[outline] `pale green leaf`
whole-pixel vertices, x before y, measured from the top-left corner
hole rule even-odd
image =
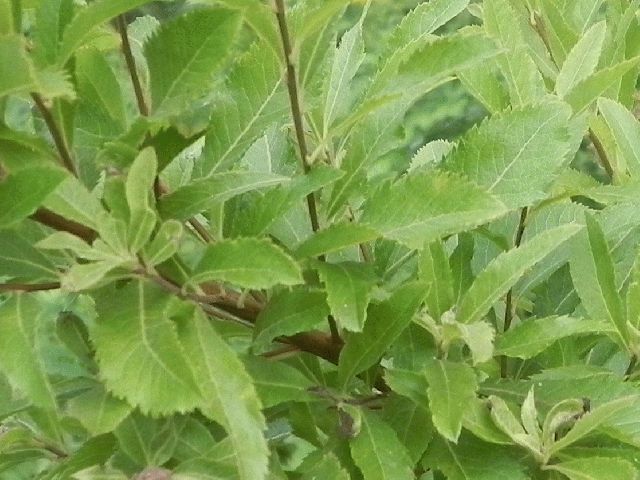
[[[34,70],[24,50],[24,40],[20,37],[16,35],[8,35],[0,37],[0,98],[7,95],[17,94],[30,91],[34,88],[36,82]]]
[[[280,248],[268,240],[253,238],[244,238],[233,240],[225,240],[209,246],[195,268],[190,281],[197,283],[211,280],[227,282],[241,287],[258,289],[267,288],[277,285],[295,285],[303,282],[299,265]]]
[[[119,450],[126,455],[128,459],[140,467],[150,467],[163,464],[171,457],[177,443],[179,432],[184,422],[184,418],[175,417],[157,418],[142,415],[139,411],[135,411],[120,423],[113,433],[117,439]]]
[[[3,276],[7,276],[11,279],[21,279],[33,282],[45,280],[53,280],[57,279],[57,273],[56,266],[45,256],[33,247],[29,241],[16,232],[11,230],[0,231],[0,271]]]
[[[0,205],[4,205],[0,213],[0,228],[6,228],[14,225],[36,211],[46,198],[64,179],[66,175],[62,169],[44,166],[33,166],[16,171],[0,181]]]
[[[446,157],[454,148],[455,144],[445,140],[434,140],[421,147],[412,158],[408,172],[425,168],[435,167],[438,166],[442,159]]]
[[[57,63],[61,66],[66,64],[76,50],[87,40],[94,29],[110,19],[149,2],[151,0],[99,0],[83,8],[73,19],[69,25],[65,29],[61,44],[57,54]]]
[[[370,367],[380,359],[387,349],[410,323],[421,304],[427,292],[424,284],[418,283],[408,283],[397,289],[390,298],[381,303],[370,305],[367,314],[367,321],[362,332],[352,334],[340,354],[338,371],[341,385],[345,388],[354,376]]]
[[[429,294],[427,295],[426,302],[430,315],[435,319],[439,319],[443,313],[449,310],[452,306],[454,301],[453,296],[453,291],[452,274],[448,257],[443,244],[439,239],[427,245],[421,252],[418,265],[419,267],[419,278],[427,284],[429,288]]]
[[[528,319],[517,325],[501,335],[498,339],[496,345],[497,354],[526,359],[534,357],[560,339],[580,334],[595,334],[611,333],[612,329],[610,323],[599,320],[584,319],[565,316],[552,316],[538,319]]]
[[[373,193],[365,202],[360,223],[382,233],[386,237],[400,242],[414,249],[421,249],[425,243],[445,235],[459,232],[479,226],[506,213],[504,205],[490,194],[461,177],[443,172],[427,172],[407,176],[393,183],[387,183]]]
[[[633,57],[635,58],[623,61],[613,66],[599,70],[578,84],[565,96],[565,100],[570,104],[576,114],[582,111],[593,103],[628,72],[640,64],[640,57]]]
[[[240,25],[240,15],[229,10],[219,9],[201,9],[181,16],[172,21],[163,23],[157,31],[145,44],[145,56],[149,67],[152,107],[153,114],[157,116],[176,114],[211,88],[213,74],[228,54]]]
[[[412,471],[413,464],[406,449],[400,442],[395,432],[391,427],[372,412],[363,408],[361,418],[361,426],[359,434],[350,442],[351,453],[355,463],[361,470],[365,480],[407,480],[415,478]]]
[[[34,405],[53,411],[57,408],[56,397],[52,386],[47,376],[43,360],[38,353],[35,343],[36,330],[40,321],[40,307],[33,296],[20,294],[11,297],[0,304],[0,369],[6,376],[12,386],[25,394]]]
[[[633,464],[621,458],[591,457],[593,458],[583,458],[563,461],[555,464],[546,466],[545,469],[559,472],[571,480],[633,480],[637,478],[637,472]]]
[[[96,355],[105,385],[116,397],[125,398],[130,404],[154,415],[186,411],[194,408],[201,400],[199,388],[183,347],[179,342],[175,324],[166,316],[166,310],[170,297],[158,287],[139,281],[133,281],[118,289],[109,286],[96,297],[97,320],[90,330],[91,338],[96,350]]]
[[[277,337],[289,335],[313,329],[325,322],[329,312],[325,292],[317,290],[309,290],[302,288],[295,288],[290,291],[284,290],[273,297],[258,316],[254,331],[254,348],[258,354],[268,349],[273,339]]]
[[[458,147],[444,163],[444,169],[465,174],[470,179],[493,194],[509,208],[523,207],[546,197],[546,191],[564,164],[570,147],[568,125],[570,110],[566,104],[559,102],[545,102],[528,108],[516,109],[493,116],[465,134]]]
[[[153,239],[144,250],[143,255],[146,264],[154,266],[167,260],[177,252],[183,233],[183,229],[182,224],[174,220],[170,220],[163,223],[158,230]]]
[[[229,199],[242,193],[274,186],[289,181],[289,178],[274,174],[236,171],[215,174],[207,178],[194,181],[161,198],[159,202],[160,213],[164,216],[184,220],[218,203]]]
[[[457,320],[463,323],[470,323],[480,320],[492,306],[496,302],[515,284],[524,273],[545,257],[561,244],[580,231],[582,227],[574,224],[557,227],[539,234],[519,247],[503,253],[493,260],[476,278],[460,301],[457,312]]]
[[[63,217],[74,221],[93,229],[97,229],[99,220],[104,215],[105,211],[98,198],[90,193],[82,183],[74,177],[68,175],[57,187],[51,194],[46,197],[43,206]]]
[[[446,316],[441,319],[445,335],[453,337],[447,340],[461,340],[469,347],[474,365],[491,360],[494,351],[493,344],[495,333],[493,326],[488,323],[480,321],[469,324],[464,324],[453,320],[449,320]]]
[[[447,439],[456,442],[460,434],[462,426],[462,421],[469,403],[474,399],[478,386],[475,373],[467,364],[442,360],[433,360],[426,365],[423,372],[429,386],[427,392],[429,400],[429,405],[434,425],[440,434]]]
[[[368,242],[376,239],[379,235],[376,231],[368,227],[354,223],[333,223],[324,229],[318,231],[299,245],[296,250],[296,257],[300,258],[311,257],[317,257],[321,255],[341,250],[349,246]]]
[[[129,251],[133,253],[138,253],[145,245],[151,236],[156,224],[156,213],[150,208],[144,208],[131,211],[127,233],[127,243],[129,247]]]
[[[330,263],[318,262],[315,267],[318,272],[320,280],[324,284],[327,295],[327,302],[333,315],[341,327],[347,330],[357,332],[361,331],[365,324],[367,308],[370,300],[372,290],[376,282],[376,278],[372,267],[354,262]]]
[[[116,398],[106,391],[102,385],[98,384],[96,386],[71,399],[68,404],[68,411],[71,416],[79,420],[82,425],[94,436],[110,432],[116,429],[120,422],[130,414],[132,407],[122,400]]]
[[[264,418],[261,412],[261,405],[251,379],[240,360],[230,346],[225,343],[201,311],[196,310],[193,317],[186,320],[181,328],[180,337],[198,381],[204,400],[199,407],[203,414],[218,423],[226,430],[232,445],[232,462],[240,480],[253,480],[265,478],[268,461],[268,448],[263,432],[266,427]]]
[[[601,52],[606,33],[606,22],[602,21],[590,27],[580,39],[569,53],[560,71],[556,80],[555,89],[559,96],[563,97],[570,91],[580,82],[595,72]]]
[[[125,187],[127,203],[131,212],[148,209],[151,205],[150,198],[157,172],[157,160],[155,152],[152,148],[144,148],[136,158],[130,168],[126,180]]]
[[[121,265],[122,261],[115,258],[107,259],[89,263],[81,263],[72,265],[69,269],[62,274],[61,279],[61,285],[64,290],[71,292],[78,292],[98,286],[108,273]]]
[[[622,105],[612,100],[605,98],[598,99],[598,109],[609,128],[626,166],[633,177],[640,177],[640,123],[633,114]]]
[[[505,87],[500,81],[496,69],[487,68],[486,63],[469,67],[457,72],[457,76],[467,91],[483,104],[492,115],[506,109],[509,102],[509,95]]]
[[[331,453],[323,455],[318,461],[317,457],[312,459],[315,460],[308,469],[303,470],[304,474],[301,478],[301,480],[317,480],[321,479],[344,480],[349,480],[349,475],[342,467],[338,459]]]
[[[629,340],[629,333],[622,301],[616,281],[612,255],[600,223],[592,215],[586,215],[587,229],[580,235],[575,243],[570,264],[574,286],[585,308],[592,318],[605,320],[615,327],[626,345]]]
[[[489,396],[490,414],[495,425],[512,439],[514,443],[521,446],[526,449],[539,460],[541,459],[541,442],[537,431],[533,434],[527,433],[520,421],[510,409],[506,402],[500,397],[492,395]]]
[[[0,35],[7,35],[13,33],[13,18],[12,5],[10,0],[0,0]]]

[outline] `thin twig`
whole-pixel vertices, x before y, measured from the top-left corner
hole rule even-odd
[[[33,284],[17,283],[8,283],[0,284],[0,292],[33,292],[40,291],[55,290],[60,288],[60,282],[50,282],[48,283]]]
[[[513,294],[513,287],[507,292],[504,319],[503,332],[509,331],[514,315]],[[517,248],[521,245],[525,229],[528,212],[528,207],[522,208],[517,230],[514,239],[514,247]],[[507,356],[502,356],[500,360],[501,366],[501,375],[504,379],[507,375],[508,366],[507,364]]]
[[[121,40],[121,46],[122,50],[132,83],[139,111],[141,115],[147,117],[149,114],[149,109],[145,99],[136,64],[132,51],[127,30],[127,24],[124,15],[119,15],[116,20],[117,28],[119,32]]]
[[[286,8],[283,0],[275,0],[276,13],[283,49],[286,66],[288,91],[293,122],[301,160],[304,172],[308,173],[310,169],[308,162],[308,152],[304,130],[303,120],[303,116],[298,88],[296,69],[294,64],[292,47],[286,19]],[[314,232],[319,230],[319,224],[316,203],[314,193],[312,192],[307,195],[307,203],[311,225]]]
[[[96,231],[86,226],[59,215],[45,208],[39,208],[35,213],[30,216],[31,219],[46,226],[58,231],[64,231],[72,234],[84,240],[88,243],[92,243],[96,239],[98,235]]]
[[[51,112],[45,103],[42,97],[37,93],[31,93],[31,96],[41,115],[51,135],[63,165],[71,174],[77,177],[78,173],[65,137],[62,131],[57,124]]]
[[[613,180],[614,175],[614,171],[611,163],[607,155],[604,147],[599,139],[595,134],[592,129],[589,129],[589,138],[595,149],[600,163],[610,178]]]

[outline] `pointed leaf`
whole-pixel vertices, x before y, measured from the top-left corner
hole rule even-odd
[[[640,176],[640,124],[633,114],[622,105],[612,100],[605,98],[598,99],[598,109],[610,130],[628,169],[632,176],[636,178]]]
[[[419,276],[429,287],[429,293],[426,300],[429,312],[433,318],[438,319],[448,310],[453,306],[453,293],[452,274],[448,258],[441,240],[436,240],[425,247],[420,254],[419,267]]]
[[[243,359],[245,367],[252,378],[259,397],[264,408],[268,408],[285,402],[294,401],[309,401],[311,397],[308,390],[315,384],[300,371],[282,362],[266,361],[262,358],[252,356]]]
[[[566,225],[549,230],[539,234],[529,241],[517,248],[501,254],[497,257],[478,275],[469,289],[460,300],[456,319],[462,323],[470,323],[480,320],[492,306],[498,300],[521,278],[524,273],[560,245],[581,230],[581,225]]]
[[[142,210],[146,209],[150,207],[150,197],[157,172],[157,159],[154,151],[150,146],[141,151],[134,161],[129,170],[125,185],[127,202],[131,211]]]
[[[72,417],[77,418],[84,427],[94,436],[113,431],[132,411],[132,407],[124,401],[116,398],[106,391],[102,385],[98,384],[93,388],[71,399],[68,404],[69,413]]]
[[[45,256],[33,247],[28,240],[12,230],[0,231],[0,272],[11,279],[23,279],[31,282],[35,282],[45,280],[55,280],[57,277],[57,270],[55,265]]]
[[[559,472],[571,480],[635,480],[637,472],[633,464],[621,458],[610,458],[594,457],[592,458],[582,458],[565,461],[544,467],[547,470],[551,470]]]
[[[0,72],[0,98],[8,95],[17,94],[30,91],[34,88],[36,82],[35,77],[35,72],[24,50],[24,42],[22,38],[16,35],[5,35],[0,38]]]
[[[245,238],[234,240],[225,240],[208,246],[203,256],[195,268],[191,280],[196,283],[214,280],[228,282],[240,287],[258,289],[269,288],[278,284],[285,285],[295,285],[303,282],[299,265],[280,248],[267,239]]]
[[[400,242],[414,249],[422,248],[425,243],[442,236],[470,229],[494,219],[505,213],[503,204],[485,191],[460,177],[442,172],[427,172],[407,176],[394,183],[387,183],[371,195],[363,206],[363,214],[359,222],[382,233],[386,237]]]
[[[376,231],[368,227],[354,223],[333,223],[325,229],[320,230],[300,244],[296,250],[296,257],[300,258],[313,257],[317,257],[321,255],[338,251],[349,246],[368,242],[376,239],[379,235]]]

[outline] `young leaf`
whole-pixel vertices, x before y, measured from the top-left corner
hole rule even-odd
[[[229,51],[240,25],[240,15],[229,10],[219,9],[201,9],[179,17],[171,22],[164,23],[145,45],[145,54],[149,69],[153,115],[164,116],[177,113],[206,92],[210,85],[213,73],[222,63]]]
[[[266,239],[245,238],[234,240],[225,240],[209,246],[195,268],[190,281],[196,283],[214,280],[227,282],[243,288],[251,288],[256,289],[269,288],[276,285],[295,285],[303,282],[299,265],[280,248]]]
[[[284,290],[273,297],[258,316],[254,331],[254,348],[257,354],[268,350],[273,338],[311,330],[324,322],[329,314],[325,293],[318,290],[312,291],[302,288],[295,288],[290,291]]]
[[[359,434],[350,442],[351,453],[356,464],[362,472],[365,480],[406,480],[413,479],[412,463],[408,453],[391,427],[372,413],[363,408],[361,418],[361,428]]]
[[[419,267],[419,276],[429,287],[429,293],[426,300],[429,312],[433,318],[438,319],[442,316],[442,314],[451,308],[453,304],[453,294],[452,275],[448,258],[441,241],[436,240],[424,248],[420,254]]]
[[[636,178],[640,176],[640,124],[633,114],[620,104],[612,100],[605,98],[600,98],[598,101],[598,109],[610,130],[623,158],[626,165],[631,175]]]
[[[580,39],[569,53],[560,71],[556,80],[555,89],[559,96],[563,97],[570,91],[580,82],[592,74],[596,69],[601,52],[607,28],[604,20],[590,27]]]
[[[175,325],[166,316],[165,310],[170,299],[160,288],[138,281],[134,281],[117,290],[106,288],[96,299],[97,320],[90,330],[91,337],[96,349],[96,355],[106,387],[118,397],[125,398],[130,404],[154,415],[186,411],[194,408],[201,399],[200,390],[184,349],[179,342]],[[118,301],[112,302],[115,294]]]
[[[564,242],[580,231],[582,227],[578,225],[567,225],[552,229],[537,235],[531,240],[517,248],[501,254],[492,261],[476,278],[471,286],[461,299],[457,311],[457,320],[462,323],[470,323],[480,320],[496,301],[500,299],[518,280],[526,271]]]
[[[144,148],[136,158],[130,168],[127,177],[125,186],[126,188],[126,197],[129,208],[131,212],[147,209],[151,206],[150,202],[153,186],[157,171],[157,159],[153,148]]]
[[[427,292],[424,284],[418,283],[410,283],[404,285],[394,292],[390,298],[381,303],[369,305],[367,320],[362,332],[351,335],[340,354],[338,373],[342,387],[346,387],[353,377],[377,362],[387,349],[409,324],[420,306]]]
[[[44,207],[65,218],[75,221],[97,231],[99,219],[103,217],[105,211],[98,198],[88,191],[84,185],[76,178],[72,176],[67,176],[57,187],[51,194],[47,196],[43,204]]]
[[[266,440],[263,433],[266,427],[264,418],[261,412],[261,405],[251,379],[240,360],[232,349],[222,339],[201,311],[196,308],[194,317],[184,320],[180,334],[180,339],[185,350],[189,352],[189,362],[198,379],[204,400],[199,407],[203,414],[221,425],[226,431],[231,441],[233,465],[240,480],[252,480],[265,478],[268,461],[268,450]]]
[[[353,262],[332,263],[318,262],[315,267],[327,293],[327,301],[333,315],[344,329],[356,332],[362,331],[363,326],[365,325],[367,308],[376,279],[372,267]]]
[[[159,205],[160,212],[164,217],[175,218],[179,220],[185,220],[220,202],[227,200],[242,193],[274,186],[286,182],[290,178],[273,174],[250,172],[234,171],[215,174],[207,178],[194,181],[161,198]]]
[[[600,224],[592,215],[586,215],[587,230],[578,237],[570,263],[571,269],[571,275],[576,290],[582,301],[583,305],[592,318],[605,320],[615,327],[624,343],[628,345],[629,333],[622,301],[617,287],[612,256]]]
[[[425,243],[445,235],[460,232],[480,225],[496,218],[505,213],[504,205],[490,194],[459,176],[451,175],[444,172],[426,172],[407,176],[394,183],[387,183],[371,195],[363,206],[363,212],[360,223],[382,233],[386,237],[400,242],[414,249],[421,249]]]
[[[177,252],[183,233],[183,229],[182,224],[174,220],[170,220],[163,223],[153,239],[145,249],[143,255],[146,264],[154,266],[167,260]]]
[[[476,375],[472,368],[465,364],[443,360],[433,360],[426,365],[423,371],[429,386],[427,392],[432,419],[435,427],[442,436],[450,441],[457,442],[462,426],[462,421],[469,403],[474,399],[478,386]]]
[[[605,333],[611,333],[613,329],[609,323],[598,320],[584,319],[565,316],[551,316],[546,318],[536,319],[528,319],[501,335],[497,340],[496,349],[497,354],[525,359],[532,358],[560,339],[580,334]]]
[[[145,4],[151,0],[99,0],[85,7],[77,14],[66,28],[57,55],[57,64],[61,66],[65,65],[72,56],[75,51],[87,40],[93,29],[112,18]]]
[[[637,472],[633,464],[621,458],[608,458],[594,457],[592,458],[583,458],[563,461],[555,464],[546,466],[544,470],[550,470],[559,472],[571,480],[635,480]]]
[[[55,393],[47,376],[44,363],[35,344],[35,334],[41,319],[41,310],[34,296],[19,294],[12,297],[0,304],[0,369],[6,376],[13,387],[25,393],[31,402],[36,406],[52,411],[56,411],[57,405]]]
[[[444,168],[451,171],[463,173],[470,179],[493,194],[509,208],[522,207],[545,198],[547,189],[564,163],[570,147],[567,127],[571,111],[566,104],[558,102],[546,102],[529,107],[505,112],[492,117],[465,135],[457,148],[445,162]],[[535,169],[530,168],[535,163]]]

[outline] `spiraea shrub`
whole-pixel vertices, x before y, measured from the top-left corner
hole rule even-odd
[[[390,2],[335,0],[200,0],[152,3],[147,0],[0,0],[0,480],[107,480],[349,480],[635,480],[640,468],[640,124],[636,118],[640,64],[640,0],[443,0]],[[427,125],[440,135],[415,144]],[[406,6],[392,28],[381,27]],[[447,129],[452,118],[463,132]]]

